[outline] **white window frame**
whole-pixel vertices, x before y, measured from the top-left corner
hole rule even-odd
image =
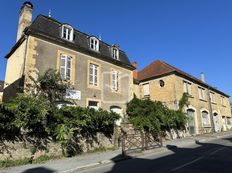
[[[149,96],[150,96],[150,88],[149,83],[145,83],[144,85],[143,83],[143,93],[144,97]],[[146,89],[146,87],[147,87],[147,88]]]
[[[112,55],[113,59],[119,60],[119,49],[115,47],[112,47]]]
[[[205,127],[211,127],[210,116],[208,111],[204,110],[201,111],[201,112],[202,126]],[[203,117],[203,113],[205,112],[208,114],[204,114],[207,116],[205,120],[205,117]]]
[[[73,35],[74,31],[72,27],[68,25],[64,24],[66,25],[62,25],[62,38],[70,41],[73,41]]]
[[[189,94],[188,95],[192,96],[191,87],[192,84],[191,83],[187,81],[183,81],[184,94],[185,93]]]
[[[99,81],[98,77],[99,71],[99,65],[92,63],[90,63],[89,66],[89,85],[92,86],[96,86],[97,88],[98,84],[98,80]],[[91,78],[92,76],[92,80],[91,82]]]
[[[205,89],[201,87],[198,87],[199,99],[205,100]]]
[[[225,97],[223,96],[221,96],[221,105],[225,106]]]
[[[215,103],[215,93],[214,93],[210,91],[210,95],[209,93],[210,97],[210,101],[213,103]]]
[[[90,108],[94,108],[92,109],[98,110],[100,107],[100,102],[95,100],[88,100],[88,107]],[[90,103],[91,102],[96,102],[97,104],[97,106],[90,106],[89,102]]]
[[[65,80],[71,80],[72,64],[72,57],[64,54],[61,54],[60,57],[60,74],[62,79]],[[68,62],[70,63],[70,67],[68,67]],[[63,68],[64,72],[64,74],[61,72]],[[62,60],[64,60],[64,64],[62,64]],[[68,69],[69,71],[70,74],[68,76]]]
[[[90,37],[90,49],[95,51],[99,51],[99,40],[95,37]]]
[[[112,73],[112,77],[111,75],[112,79],[112,90],[117,91],[118,91],[119,85],[119,73],[117,71],[113,70]]]

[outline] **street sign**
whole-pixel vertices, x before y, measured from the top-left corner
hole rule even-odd
[[[66,91],[66,96],[64,96],[68,99],[79,100],[81,100],[81,91],[76,90],[72,90],[68,89]]]

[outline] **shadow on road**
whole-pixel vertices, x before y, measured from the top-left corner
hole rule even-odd
[[[159,173],[167,172],[190,173],[215,173],[232,172],[232,138],[226,138],[222,139],[208,143],[203,143],[196,141],[196,147],[188,148],[181,148],[174,145],[168,145],[167,147],[169,151],[169,155],[160,155],[160,157],[156,156],[149,156],[145,158],[135,158],[122,162],[116,162],[113,168],[106,173],[127,173],[131,172],[136,173]]]
[[[36,168],[32,168],[25,171],[22,173],[53,173],[56,171],[46,168],[42,167],[38,167]]]

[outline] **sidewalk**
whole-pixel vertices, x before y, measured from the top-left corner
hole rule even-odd
[[[114,150],[116,151],[111,151],[95,153],[87,154],[82,155],[70,158],[66,158],[58,160],[54,160],[41,164],[35,164],[12,167],[0,170],[0,173],[28,173],[33,170],[33,172],[40,172],[45,171],[48,173],[56,172],[63,173],[69,173],[73,172],[77,170],[84,169],[102,164],[103,164],[120,161],[126,159],[128,159],[121,156],[121,150]],[[176,139],[171,141],[166,141],[164,142],[164,146],[165,147],[152,150],[153,151],[147,150],[142,153],[138,153],[133,155],[134,157],[145,154],[153,152],[154,154],[154,151],[161,152],[167,151],[166,146],[169,145],[174,145],[178,147],[182,147],[190,145],[195,144],[196,140],[203,143],[212,140],[220,138],[232,136],[232,132],[228,130],[228,132],[217,133],[213,134],[207,134],[200,136],[192,137],[188,137],[180,139]]]

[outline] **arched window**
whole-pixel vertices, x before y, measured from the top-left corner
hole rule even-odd
[[[70,41],[73,41],[73,28],[70,26],[66,24],[62,25],[62,38]]]
[[[204,110],[204,111],[201,112],[202,119],[202,123],[203,127],[210,127],[210,117],[208,112]]]
[[[99,40],[95,37],[90,37],[90,48],[95,51],[99,51]]]

